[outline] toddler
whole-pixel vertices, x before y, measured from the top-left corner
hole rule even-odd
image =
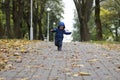
[[[57,47],[58,51],[61,51],[62,49],[62,42],[64,37],[63,34],[70,35],[71,33],[72,32],[67,32],[63,29],[65,29],[65,24],[63,22],[59,22],[58,27],[59,28],[52,29],[51,32],[55,32],[55,44]]]

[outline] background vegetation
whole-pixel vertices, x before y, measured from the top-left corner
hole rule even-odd
[[[120,41],[120,1],[118,0],[74,0],[75,4],[76,4],[77,12],[75,11],[75,15],[74,20],[75,20],[74,26],[75,30],[73,32],[73,41],[81,41],[79,40],[84,41],[95,40],[99,40],[116,41]],[[78,15],[76,15],[77,14],[78,12]],[[92,3],[92,7],[91,5]],[[84,10],[84,14],[83,12]],[[84,25],[83,23],[84,21]],[[86,30],[86,34],[85,32]],[[78,36],[75,36],[76,35]],[[79,36],[81,37],[78,37]]]
[[[73,0],[75,4],[76,8],[74,15],[74,25],[73,37],[73,41],[85,41],[96,40],[103,41],[101,40],[114,41],[120,41],[120,1],[118,0]],[[30,29],[30,0],[0,0],[0,39],[24,39],[24,38],[29,39]],[[34,40],[43,40],[45,36],[46,38],[47,28],[47,9],[48,7],[51,9],[50,14],[50,29],[58,25],[56,25],[60,20],[62,17],[64,5],[62,1],[63,0],[33,0],[33,28]],[[53,34],[50,33],[50,40],[53,40]]]
[[[22,39],[26,37],[26,38],[30,37],[28,36],[30,33],[30,0],[0,0],[0,38],[9,38],[7,39],[13,38],[18,39]],[[60,19],[61,18],[62,18],[63,9],[63,5],[61,0],[33,0],[33,27],[34,31],[33,29],[34,39],[44,40],[43,39],[45,35],[46,37],[47,25],[47,8],[49,7],[51,9],[50,14],[50,28],[54,27],[53,26],[53,23],[57,23]]]

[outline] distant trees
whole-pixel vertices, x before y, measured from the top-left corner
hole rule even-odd
[[[20,39],[24,38],[24,36],[28,33],[29,35],[30,23],[30,0],[0,0],[0,38],[15,38]],[[46,37],[47,21],[47,10],[46,12],[47,7],[50,7],[51,8],[50,15],[50,24],[57,23],[60,19],[62,15],[61,13],[63,13],[63,7],[62,0],[33,0],[33,19],[34,39],[38,39],[43,40],[43,33]],[[49,26],[51,27],[54,25]]]
[[[77,13],[78,12],[74,11],[74,21],[75,23],[73,25],[74,27],[72,35],[73,39],[73,41],[80,41],[81,40],[80,33],[80,27],[79,29],[80,25]]]

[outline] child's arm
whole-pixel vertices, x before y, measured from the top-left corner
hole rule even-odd
[[[68,32],[64,31],[64,34],[69,35],[72,33],[70,32]]]
[[[50,31],[52,32],[56,32],[56,29],[51,29]]]

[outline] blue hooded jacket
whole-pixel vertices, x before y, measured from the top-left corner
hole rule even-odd
[[[63,37],[64,34],[68,35],[72,33],[71,32],[67,32],[64,30],[65,28],[65,24],[63,22],[59,22],[58,27],[58,28],[53,29],[53,32],[57,33],[55,35],[55,40],[63,40],[64,36]],[[60,26],[63,26],[64,28],[63,30],[59,29]]]

